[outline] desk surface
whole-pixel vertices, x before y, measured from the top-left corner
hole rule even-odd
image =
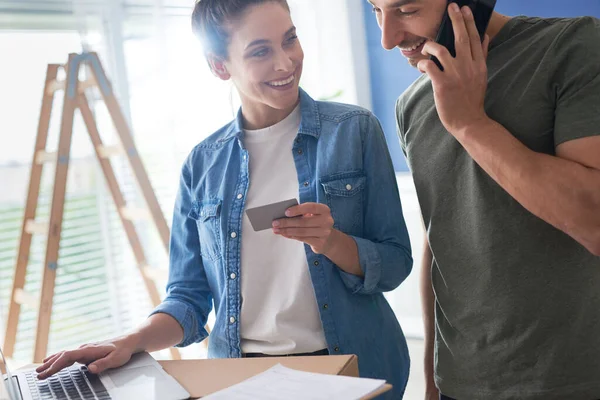
[[[358,377],[358,368],[357,357],[353,355],[333,356],[285,357],[222,359],[170,360],[159,361],[165,371],[175,378],[191,395],[194,400],[241,382],[266,370],[279,363],[289,368],[309,372]],[[386,384],[382,389],[361,400],[369,400],[392,389],[392,385]],[[18,369],[34,368],[38,364],[32,364]]]

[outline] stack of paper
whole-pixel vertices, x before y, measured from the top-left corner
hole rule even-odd
[[[283,399],[290,400],[358,400],[381,389],[386,384],[385,380],[381,380],[312,373],[294,370],[278,364],[268,370],[247,380],[223,390],[204,397],[203,400],[279,400]]]

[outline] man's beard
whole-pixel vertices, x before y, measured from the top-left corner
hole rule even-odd
[[[408,58],[407,60],[410,66],[416,68],[417,68],[417,65],[420,60],[421,59],[412,58]]]

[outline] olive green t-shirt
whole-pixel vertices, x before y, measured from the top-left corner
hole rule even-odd
[[[600,260],[572,238],[530,213],[488,176],[441,124],[434,103],[431,82],[427,76],[421,76],[397,101],[398,130],[402,146],[411,168],[433,256],[432,281],[436,297],[435,380],[443,394],[461,400],[493,399],[600,400]],[[589,17],[570,19],[547,19],[522,17],[512,18],[491,43],[488,61],[489,81],[485,104],[487,114],[533,151],[553,155],[557,146],[568,141],[600,134],[600,20]]]

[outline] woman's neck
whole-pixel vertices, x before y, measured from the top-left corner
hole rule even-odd
[[[274,125],[283,120],[293,112],[299,102],[299,98],[298,101],[293,105],[285,109],[279,109],[273,108],[265,104],[253,104],[250,102],[242,100],[242,113],[244,129],[253,130],[263,129]]]

